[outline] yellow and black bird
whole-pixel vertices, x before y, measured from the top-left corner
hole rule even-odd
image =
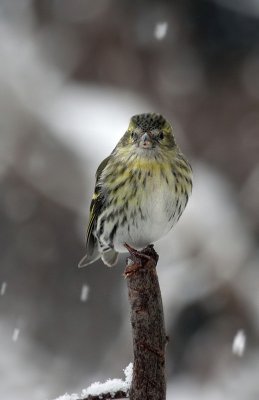
[[[102,161],[96,172],[96,185],[90,208],[90,218],[86,238],[86,256],[79,262],[79,267],[83,267],[101,258],[104,263],[109,266],[116,264],[119,253],[127,251],[124,245],[126,243],[134,248],[139,249],[155,242],[168,233],[178,220],[185,208],[192,190],[192,168],[176,144],[171,125],[162,115],[154,113],[145,113],[132,116],[128,129],[110,155]]]

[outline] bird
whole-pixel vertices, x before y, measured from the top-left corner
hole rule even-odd
[[[192,191],[192,168],[176,143],[172,127],[168,120],[158,113],[151,112],[133,115],[125,133],[109,156],[102,161],[97,170],[95,188],[90,207],[90,214],[86,237],[86,254],[79,263],[79,267],[87,266],[100,258],[106,266],[114,266],[117,262],[119,253],[127,252],[130,248],[138,250],[154,243],[167,234],[180,218],[187,204]]]

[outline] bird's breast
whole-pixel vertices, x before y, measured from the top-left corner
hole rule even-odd
[[[126,242],[136,248],[142,248],[151,243],[153,243],[169,232],[178,219],[185,207],[188,200],[189,191],[189,187],[185,176],[175,172],[171,163],[160,163],[156,160],[142,159],[137,159],[132,162],[129,161],[127,165],[123,164],[113,165],[103,176],[103,185],[102,189],[105,197],[107,206],[99,219],[97,230],[103,225],[104,227],[101,239],[108,244],[112,242],[116,251],[122,252],[126,251],[123,245]]]
[[[179,199],[177,204],[178,195],[175,191],[175,186],[173,183],[172,173],[163,169],[156,168],[142,169],[135,172],[134,177],[128,185],[123,187],[116,203],[123,207],[123,215],[125,213],[124,224],[118,224],[118,228],[114,243],[115,249],[119,251],[126,251],[123,248],[123,243],[126,242],[137,248],[141,248],[151,243],[155,242],[167,233],[172,227],[176,221],[179,213],[176,208],[181,206]]]

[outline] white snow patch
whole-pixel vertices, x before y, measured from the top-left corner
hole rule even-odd
[[[239,330],[236,334],[233,341],[232,346],[232,350],[233,354],[238,355],[236,356],[242,357],[244,353],[246,346],[246,336],[244,331],[243,330]]]
[[[157,40],[162,40],[166,35],[168,28],[168,23],[166,22],[160,22],[156,24],[154,32],[154,35]]]
[[[132,382],[133,372],[133,363],[129,363],[129,364],[124,370],[125,377],[125,381],[128,385],[130,389],[130,387]]]
[[[107,393],[110,393],[112,397],[114,396],[117,391],[125,391],[125,382],[120,379],[109,379],[104,383],[96,382],[92,384],[86,389],[85,388],[82,392],[82,397],[84,396],[86,397],[90,395],[97,396]]]
[[[83,390],[81,396],[83,397],[81,398],[86,397],[90,395],[94,395],[96,396],[107,393],[110,393],[112,397],[114,396],[117,391],[123,391],[127,393],[129,390],[131,385],[133,370],[133,365],[131,362],[124,370],[125,378],[125,382],[121,379],[109,379],[104,383],[96,382],[90,385],[88,388]]]
[[[104,383],[96,382],[92,384],[87,388],[82,390],[81,396],[75,393],[70,395],[67,393],[55,399],[56,400],[75,400],[82,399],[90,395],[95,396],[100,396],[100,400],[102,394],[110,393],[112,398],[116,392],[121,391],[128,393],[131,385],[133,372],[133,365],[131,362],[124,370],[125,380],[119,379],[109,379]]]
[[[15,343],[18,339],[20,332],[21,331],[17,328],[15,328],[13,332],[12,339]]]
[[[3,282],[1,286],[0,293],[1,297],[2,296],[5,294],[7,286],[7,283],[5,282]]]
[[[89,286],[88,286],[85,284],[83,285],[82,286],[81,292],[80,299],[82,302],[86,302],[87,298],[88,300],[89,290]]]

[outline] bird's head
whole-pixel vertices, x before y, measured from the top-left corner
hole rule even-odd
[[[126,132],[119,143],[119,146],[127,147],[129,149],[139,152],[144,155],[145,154],[149,155],[153,154],[174,148],[176,146],[170,123],[165,119],[162,115],[154,113],[145,113],[132,116],[130,121],[129,126]]]

